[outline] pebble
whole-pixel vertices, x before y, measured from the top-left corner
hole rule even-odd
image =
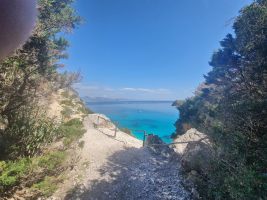
[[[102,189],[103,191],[95,192],[94,187],[99,186],[96,184],[91,191],[86,191],[81,195],[80,199],[83,200],[105,199],[114,200],[136,200],[134,199],[143,200],[191,200],[191,192],[189,192],[183,187],[182,182],[182,177],[180,173],[179,163],[176,159],[171,159],[167,156],[161,154],[149,153],[151,155],[149,159],[141,160],[143,162],[133,162],[126,168],[122,168],[119,173],[114,174],[115,181],[111,183],[98,183],[105,185]],[[150,152],[147,148],[143,150]]]

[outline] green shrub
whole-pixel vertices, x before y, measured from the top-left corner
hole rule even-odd
[[[58,183],[61,181],[56,177],[52,177],[46,176],[41,182],[37,183],[32,186],[32,189],[36,189],[42,193],[45,197],[49,197],[50,196],[57,190],[58,186]]]
[[[31,161],[28,159],[25,158],[17,161],[12,161],[8,162],[2,161],[0,163],[0,192],[2,192],[6,189],[16,185],[20,181],[21,177],[25,175],[30,169]]]
[[[63,104],[67,106],[74,107],[75,106],[71,99],[66,99],[68,100],[63,100],[59,103]]]
[[[200,179],[198,183],[197,183],[199,191],[205,199],[228,199],[239,200],[264,199],[267,195],[267,177],[265,177],[261,174],[252,169],[251,169],[244,165],[240,163],[236,166],[230,165],[219,160],[215,163],[214,161],[212,164],[212,169],[206,173],[206,179]]]
[[[4,196],[4,192],[8,192],[15,186],[25,183],[26,179],[28,182],[28,186],[34,184],[33,188],[38,189],[45,195],[49,195],[55,191],[58,180],[57,178],[53,179],[47,178],[48,175],[55,176],[59,175],[60,167],[62,167],[65,160],[67,156],[66,152],[57,151],[55,152],[51,152],[45,155],[31,158],[25,158],[15,161],[11,161],[7,162],[3,161],[0,162],[0,198]],[[33,176],[37,175],[39,178],[35,180]],[[40,183],[35,184],[37,180]],[[57,180],[56,182],[51,180]]]
[[[78,94],[72,94],[70,97],[70,99],[74,99],[78,98]]]
[[[69,92],[68,91],[64,91],[61,93],[62,97],[67,98],[69,98]]]
[[[82,113],[86,115],[89,114],[93,114],[93,112],[88,108],[84,105],[82,104],[77,110]]]
[[[72,142],[80,138],[86,131],[87,130],[83,129],[83,125],[81,121],[78,119],[72,119],[67,122],[61,125],[58,129],[59,134],[63,137],[64,137],[64,141],[63,141],[66,146],[70,145]]]
[[[53,141],[53,139],[57,137],[56,132],[55,133],[56,128],[53,121],[45,116],[44,114],[40,114],[39,110],[32,107],[23,107],[17,115],[13,119],[12,123],[9,123],[8,127],[4,130],[4,134],[0,138],[0,142],[1,146],[0,151],[0,159],[4,159],[8,158],[11,159],[15,159],[20,156],[33,156],[40,152],[40,148],[44,145],[49,143]]]
[[[267,181],[265,176],[267,163],[267,78],[267,47],[266,43],[267,39],[267,0],[255,0],[249,5],[243,8],[235,19],[233,24],[234,34],[227,34],[225,38],[220,42],[221,47],[213,54],[209,63],[212,68],[205,76],[205,82],[198,87],[193,98],[174,104],[178,107],[180,116],[176,124],[176,135],[183,134],[186,127],[193,127],[207,134],[218,152],[216,156],[216,162],[210,166],[212,170],[208,171],[198,185],[201,196],[205,199],[254,200],[258,199],[262,200],[267,198]]]
[[[45,169],[49,172],[53,172],[57,168],[63,163],[66,157],[66,152],[60,151],[55,151],[57,152],[52,152],[38,158],[37,159],[37,166]]]
[[[64,106],[62,111],[61,112],[62,115],[64,119],[69,119],[73,113],[73,110],[71,108]]]

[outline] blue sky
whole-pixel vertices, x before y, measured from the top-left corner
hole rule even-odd
[[[67,37],[70,41],[69,59],[63,62],[68,66],[64,69],[71,71],[79,71],[83,78],[81,83],[75,85],[81,96],[120,98],[150,100],[169,100],[182,99],[192,96],[194,89],[204,80],[203,75],[210,70],[208,63],[212,54],[219,46],[219,42],[227,33],[232,32],[232,24],[240,9],[251,2],[251,0],[77,0],[74,6],[85,20],[84,24]]]

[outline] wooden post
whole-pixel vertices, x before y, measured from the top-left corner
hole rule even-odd
[[[114,138],[116,138],[118,128],[117,127],[116,125],[115,127],[115,131]]]
[[[146,135],[146,131],[144,131],[143,142],[143,148],[145,145]]]
[[[100,117],[98,116],[97,124],[99,127],[99,119]]]
[[[119,122],[115,121],[112,123],[115,125],[115,129],[114,138],[116,137],[118,131],[119,131],[118,127],[118,123]]]

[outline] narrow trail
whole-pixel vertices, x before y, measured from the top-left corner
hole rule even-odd
[[[82,139],[84,142],[84,147],[81,153],[81,161],[88,161],[89,163],[83,175],[83,181],[79,183],[76,187],[71,189],[63,196],[58,199],[72,200],[76,199],[87,200],[143,200],[183,200],[190,199],[189,194],[182,185],[182,180],[179,169],[179,162],[175,159],[170,159],[154,153],[147,148],[142,148],[142,142],[122,132],[118,132],[116,139],[109,136],[111,130],[107,128],[100,131],[94,128],[93,124],[96,122],[98,114],[90,115],[85,121],[85,125],[87,132]]]

